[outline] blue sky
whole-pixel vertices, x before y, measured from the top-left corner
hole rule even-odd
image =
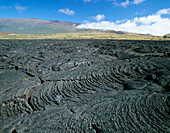
[[[160,24],[160,20],[164,25],[170,25],[170,0],[0,0],[0,18],[36,18],[46,20],[55,20],[75,22],[84,24],[78,27],[81,28],[85,28],[85,27],[97,29],[106,29],[117,30],[121,30],[131,32],[150,33],[153,34],[150,30],[155,28]],[[162,26],[160,31],[154,34],[158,35],[168,32],[167,29]],[[140,26],[146,26],[144,27],[149,29],[145,31],[141,31],[142,27]],[[152,28],[148,27],[152,25]],[[131,27],[133,30],[131,31]],[[135,29],[140,28],[137,30]]]

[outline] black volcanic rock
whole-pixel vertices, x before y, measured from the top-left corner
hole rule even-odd
[[[148,84],[149,83],[143,80],[135,80],[133,81],[129,81],[125,84],[124,85],[124,90],[129,90],[136,89],[140,89],[138,90],[146,88]]]
[[[170,41],[145,41],[91,40],[0,40],[0,128],[0,132],[15,132],[19,133],[32,132],[38,133],[40,132],[77,133],[82,132],[89,133],[102,132],[100,133],[133,132],[150,132],[154,133],[161,132],[169,132],[170,125],[169,121],[170,117],[169,112],[170,98],[169,87],[170,79],[169,74],[170,58],[165,54],[170,51]]]

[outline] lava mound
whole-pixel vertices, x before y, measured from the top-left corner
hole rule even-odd
[[[136,132],[170,132],[170,126],[169,122],[170,118],[169,112],[170,102],[170,95],[169,91],[170,85],[170,60],[169,56],[170,48],[170,41],[137,41],[115,40],[0,40],[0,57],[0,132],[7,132],[20,133],[31,132],[29,133],[46,132],[76,133],[80,132],[91,133]]]

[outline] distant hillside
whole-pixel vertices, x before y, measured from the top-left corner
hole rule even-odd
[[[163,38],[170,38],[170,33],[165,35],[164,34]]]
[[[153,40],[158,40],[162,38],[164,37],[155,37],[151,35],[146,35],[131,33],[119,31],[109,30],[86,29],[78,29],[75,27],[81,24],[79,23],[67,22],[63,21],[53,20],[42,20],[34,18],[0,18],[0,37],[1,39],[14,38],[22,38],[29,39],[36,38],[42,39],[40,38],[65,39],[142,39],[146,40],[150,39]],[[164,39],[168,39],[170,35],[166,35],[165,34]]]
[[[87,32],[87,31],[92,32],[104,32],[109,33],[124,34],[125,32],[109,30],[105,31],[100,30],[86,29],[78,29],[75,27],[81,24],[79,23],[67,22],[63,21],[53,20],[43,20],[32,18],[0,18],[0,32],[10,33],[25,34],[49,34],[62,33]]]
[[[0,35],[7,35],[11,33],[8,33],[0,32]]]
[[[0,18],[0,32],[12,33],[29,34],[44,34],[61,33],[74,32],[78,30],[75,26],[79,25],[79,23],[65,22],[49,20],[43,20],[31,18]]]

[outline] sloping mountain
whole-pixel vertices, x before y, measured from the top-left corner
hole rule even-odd
[[[32,18],[0,18],[0,32],[5,32],[9,33],[9,32],[13,33],[28,34],[46,34],[59,33],[74,32],[78,30],[75,26],[79,25],[79,23],[65,22],[49,20],[43,20]]]
[[[165,35],[164,34],[163,38],[170,38],[170,33],[169,33]]]
[[[139,40],[142,39],[154,39],[158,40],[162,38],[150,35],[146,35],[131,33],[119,31],[110,30],[106,30],[88,29],[79,29],[75,27],[81,24],[80,23],[76,23],[63,21],[53,20],[42,20],[34,18],[0,18],[0,38],[2,39],[7,38],[5,39],[12,38],[26,38],[24,39],[33,38],[44,38],[67,39],[134,39],[138,38]],[[164,39],[166,39],[170,36],[165,36]],[[55,34],[57,33],[66,33],[64,34]]]
[[[0,35],[7,35],[11,33],[0,32]]]

